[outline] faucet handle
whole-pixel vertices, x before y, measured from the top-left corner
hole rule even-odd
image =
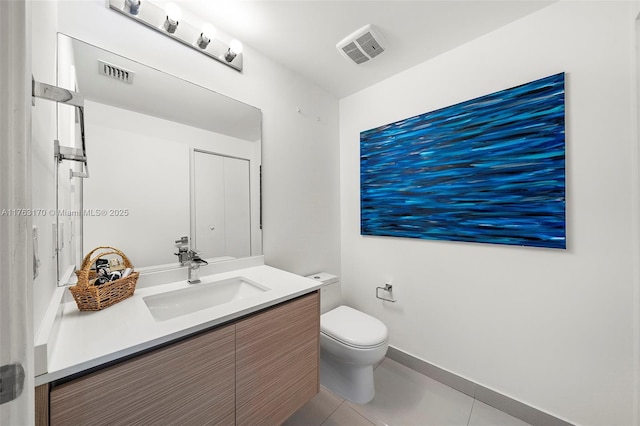
[[[189,240],[188,236],[182,236],[179,240],[175,240],[176,246],[179,247],[183,245],[188,245]]]
[[[209,263],[200,257],[201,250],[192,249],[190,250],[189,251],[189,257],[192,262],[194,262],[207,265]]]

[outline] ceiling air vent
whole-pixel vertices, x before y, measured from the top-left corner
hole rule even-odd
[[[385,42],[379,32],[371,25],[366,25],[339,42],[336,46],[342,55],[357,64],[364,63],[377,56],[385,50],[384,46]]]
[[[127,83],[132,84],[135,73],[132,71],[105,62],[101,60],[98,60],[99,64],[99,73],[101,74],[115,79]]]

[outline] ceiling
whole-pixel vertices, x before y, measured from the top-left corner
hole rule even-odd
[[[440,0],[388,0],[384,1],[306,0],[273,1],[269,0],[174,0],[184,11],[183,17],[195,25],[209,22],[226,33],[240,40],[252,49],[258,51],[318,85],[338,98],[344,97],[519,19],[548,5],[554,1],[532,0]],[[337,43],[366,24],[374,24],[386,41],[385,52],[363,64],[357,65],[343,57],[336,48]],[[161,6],[168,2],[159,0],[154,2]],[[251,66],[248,57],[244,66]]]

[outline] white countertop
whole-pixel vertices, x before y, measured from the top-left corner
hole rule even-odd
[[[144,302],[143,297],[175,290],[196,286],[201,284],[188,284],[185,280],[159,285],[137,288],[133,296],[101,311],[89,312],[80,312],[74,301],[63,303],[55,338],[50,345],[46,373],[35,377],[36,386],[62,378],[211,327],[225,323],[248,314],[310,292],[320,288],[319,282],[265,265],[260,265],[216,274],[200,278],[215,281],[241,276],[270,288],[270,290],[167,320],[159,321],[154,318]]]

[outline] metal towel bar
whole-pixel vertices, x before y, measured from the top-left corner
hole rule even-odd
[[[392,290],[393,286],[391,284],[387,283],[384,287],[376,287],[376,297],[379,299],[395,303],[397,300],[393,298],[392,294]],[[386,291],[390,296],[391,298],[382,297],[378,294],[380,290]]]

